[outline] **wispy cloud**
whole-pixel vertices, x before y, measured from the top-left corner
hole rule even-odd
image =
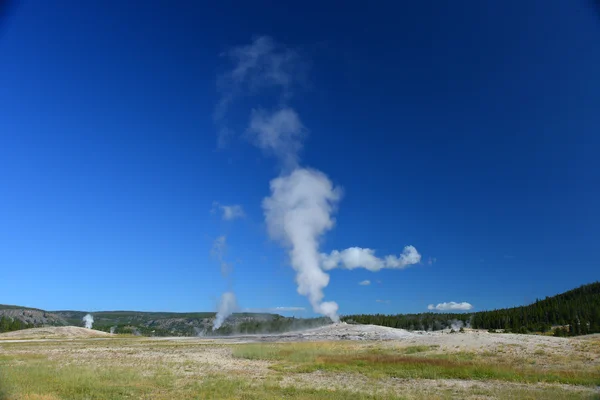
[[[245,215],[242,205],[223,205],[215,201],[213,203],[213,207],[210,212],[214,214],[220,211],[222,220],[229,221],[244,217]]]
[[[437,262],[437,258],[433,257],[429,257],[427,263],[428,265],[432,265],[436,263]]]
[[[377,299],[376,302],[379,303],[390,304],[390,300],[385,300]]]
[[[453,302],[443,302],[445,303],[440,303],[436,305],[432,304],[428,305],[428,310],[445,311],[463,311],[470,310],[474,307],[470,303],[464,302],[459,303]]]
[[[414,246],[406,246],[400,256],[390,255],[380,258],[377,257],[374,250],[367,248],[353,247],[340,251],[335,250],[328,254],[321,254],[321,260],[324,270],[330,270],[338,267],[351,270],[357,268],[364,268],[371,271],[378,271],[385,268],[392,269],[403,269],[409,266],[420,262],[421,256]]]
[[[364,285],[362,286],[370,285],[371,283],[371,281],[369,280],[364,280],[360,282],[359,281],[359,285]]]

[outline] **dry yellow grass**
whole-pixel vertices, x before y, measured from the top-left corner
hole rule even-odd
[[[535,349],[501,353],[492,348],[486,351],[452,349],[438,345],[407,345],[402,341],[380,342],[361,342],[343,341],[319,343],[249,344],[233,345],[204,340],[169,341],[146,338],[112,338],[103,340],[91,339],[63,340],[40,342],[0,342],[0,389],[4,390],[4,399],[117,399],[126,398],[159,399],[215,398],[330,399],[412,398],[419,399],[543,398],[549,399],[593,398],[599,394],[595,386],[558,383],[538,383],[533,379],[521,379],[518,374],[510,376],[452,376],[459,373],[470,373],[467,367],[491,362],[515,374],[514,367],[522,368],[524,361],[533,356]],[[577,379],[599,371],[597,361],[581,361],[585,355],[595,354],[577,346],[570,361],[567,353],[541,355],[545,365],[526,365],[537,373],[562,370],[566,366],[572,368]]]

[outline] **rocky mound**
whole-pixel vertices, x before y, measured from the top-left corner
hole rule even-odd
[[[4,333],[0,334],[0,340],[9,339],[65,339],[89,338],[100,337],[109,337],[114,336],[108,333],[96,330],[72,326],[67,326],[65,327],[50,327],[34,328]]]
[[[343,323],[338,323],[296,333],[296,335],[305,340],[395,340],[413,336],[414,334],[405,330],[373,325],[355,325]]]
[[[416,334],[405,330],[373,325],[359,325],[347,324],[343,322],[306,330],[276,334],[236,335],[212,338],[229,342],[233,341],[238,342],[287,342],[310,341],[326,341],[349,340],[396,340],[408,338],[415,336]]]

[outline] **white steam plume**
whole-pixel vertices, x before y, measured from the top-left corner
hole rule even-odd
[[[371,271],[378,271],[384,268],[395,269],[403,269],[409,266],[420,262],[421,256],[414,246],[406,246],[400,256],[390,255],[383,258],[379,258],[374,255],[375,251],[368,248],[353,247],[340,251],[335,250],[328,254],[321,254],[321,259],[323,270],[330,270],[336,268],[343,268],[351,270],[357,268],[364,268]]]
[[[337,315],[338,305],[334,302],[323,302],[323,289],[329,284],[329,275],[322,270],[320,264],[320,256],[318,250],[320,237],[334,226],[335,221],[332,216],[341,197],[342,193],[341,189],[333,185],[326,175],[317,170],[305,169],[296,169],[291,174],[273,179],[270,184],[271,190],[271,196],[263,200],[263,207],[269,233],[272,238],[281,242],[289,248],[290,262],[296,273],[296,281],[298,285],[298,293],[307,296],[315,312],[328,316],[334,321],[340,320]]]
[[[298,154],[302,147],[302,140],[306,134],[306,130],[296,112],[291,108],[287,107],[270,114],[262,110],[253,110],[248,130],[255,145],[267,153],[273,154],[280,159],[281,163],[287,168],[292,169],[298,165]]]
[[[237,305],[236,298],[233,292],[227,292],[223,293],[218,307],[218,311],[215,319],[213,323],[213,330],[220,328],[224,321],[237,309]]]
[[[235,295],[231,289],[231,284],[230,275],[232,271],[232,264],[227,262],[225,258],[227,247],[226,240],[226,236],[223,235],[216,238],[210,253],[217,258],[220,265],[222,276],[228,281],[229,291],[222,294],[218,307],[217,314],[213,324],[213,330],[217,329],[221,326],[228,316],[232,314],[237,308],[236,298]]]
[[[83,317],[83,319],[85,328],[90,329],[92,328],[94,320],[92,315],[90,314],[88,314]]]
[[[111,327],[110,328],[110,333],[113,334],[115,333],[116,327],[117,326],[113,326]]]
[[[231,60],[235,67],[219,76],[218,87],[221,96],[214,112],[214,119],[219,127],[217,146],[224,149],[235,134],[225,123],[224,119],[231,104],[241,95],[255,95],[264,89],[275,89],[281,93],[278,103],[284,103],[292,96],[293,88],[297,83],[302,84],[305,79],[307,66],[297,52],[278,44],[271,38],[267,36],[258,36],[248,45],[236,47],[222,54]]]
[[[328,285],[330,276],[324,271],[338,267],[350,269],[361,267],[374,271],[384,268],[400,269],[419,262],[421,257],[414,247],[408,245],[400,256],[388,256],[383,259],[376,258],[372,249],[354,248],[328,254],[319,254],[319,242],[322,236],[335,225],[333,216],[341,197],[341,189],[334,186],[325,174],[317,170],[299,167],[299,156],[307,130],[295,110],[288,105],[294,84],[302,82],[306,65],[296,52],[276,44],[270,37],[257,37],[250,45],[235,48],[225,54],[234,62],[234,67],[219,78],[221,97],[215,111],[215,121],[220,127],[218,142],[221,148],[233,134],[224,124],[224,117],[233,100],[240,95],[257,95],[262,88],[277,91],[276,100],[267,111],[259,106],[252,110],[246,134],[257,147],[278,159],[281,165],[281,175],[270,182],[271,195],[263,200],[263,208],[270,237],[288,247],[291,266],[296,270],[297,291],[308,298],[315,312],[328,316],[334,321],[338,321],[338,304],[332,301],[324,302],[324,288]]]
[[[462,322],[464,321],[454,319],[454,320],[449,321],[451,329],[455,331],[459,331],[460,329],[465,327],[465,324]]]
[[[233,267],[231,263],[229,263],[225,260],[226,250],[227,249],[226,236],[222,235],[217,237],[213,243],[211,251],[211,255],[217,258],[220,265],[222,275],[227,278],[231,272]]]

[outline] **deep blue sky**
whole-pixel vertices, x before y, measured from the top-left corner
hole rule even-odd
[[[414,244],[425,259],[438,259],[400,271],[334,270],[325,298],[340,303],[340,312],[425,312],[429,303],[469,301],[478,310],[522,304],[599,279],[600,218],[600,19],[586,1],[512,1],[496,2],[466,1],[372,2],[368,5],[266,2],[138,2],[24,1],[12,8],[0,25],[0,303],[59,309],[211,310],[227,285],[210,250],[215,237],[226,233],[229,245],[227,257],[235,263],[232,283],[242,307],[309,306],[305,298],[297,294],[293,273],[281,248],[267,237],[260,203],[269,193],[268,181],[278,174],[277,164],[242,138],[234,139],[227,148],[218,150],[213,113],[219,98],[215,79],[227,66],[221,54],[262,34],[299,51],[310,64],[308,80],[292,101],[310,133],[302,153],[303,164],[320,169],[345,190],[334,229],[324,238],[323,251],[358,246],[376,249],[378,255],[400,252],[405,245]],[[226,222],[210,212],[213,201],[243,205],[247,218]],[[231,127],[245,126],[248,114],[232,112],[227,117]],[[371,286],[357,285],[368,278]]]

